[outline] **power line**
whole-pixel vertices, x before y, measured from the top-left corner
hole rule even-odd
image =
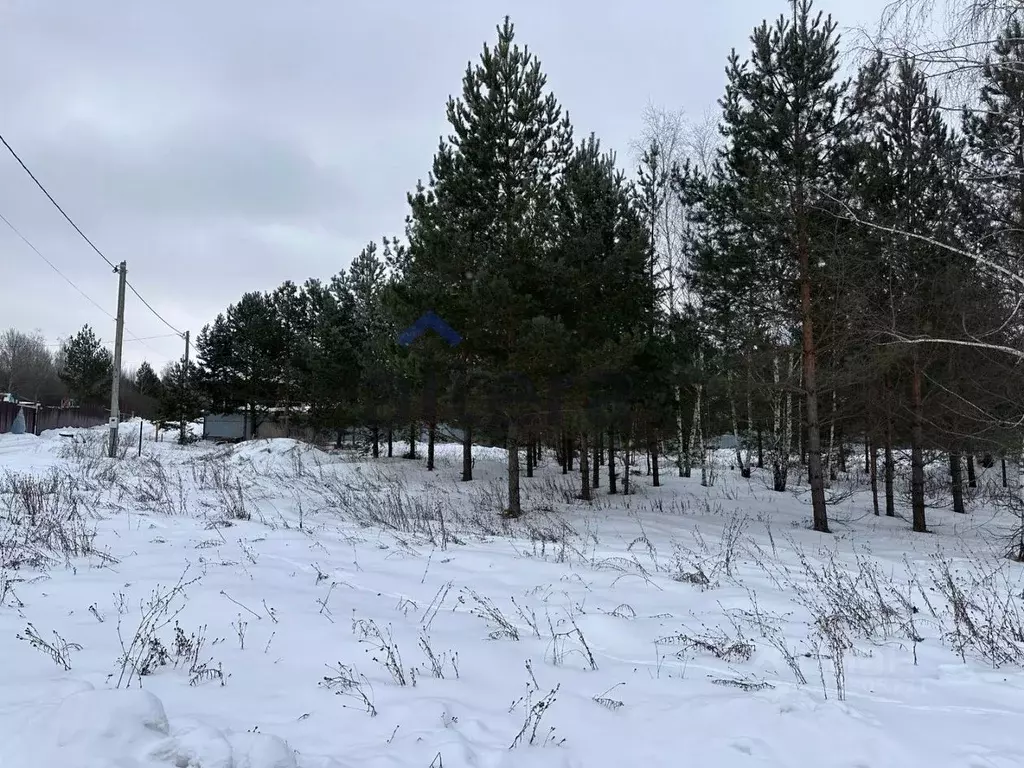
[[[16,235],[44,262],[82,296],[111,320],[116,320],[116,318],[88,295],[49,259],[0,212],[0,219]],[[155,354],[160,355],[157,351],[144,342],[145,340],[136,336],[126,329],[131,341],[138,342]],[[145,337],[149,339],[168,338],[172,336],[183,338],[182,334],[175,329],[175,334],[166,334],[162,336]],[[59,344],[48,346],[59,346]]]
[[[80,288],[44,255],[0,212],[0,218],[31,250],[80,294],[110,319],[114,319],[114,316],[106,310]]]
[[[0,133],[0,141],[41,191],[74,229],[91,248],[112,269],[117,271],[118,267],[100,250],[62,208],[2,135]],[[153,308],[130,283],[125,283],[145,306],[155,316],[165,325],[176,333],[179,337],[184,338],[184,334],[172,325]]]
[[[135,337],[133,334],[128,341],[143,343],[150,340],[156,340],[170,338],[178,338],[178,334],[164,334],[160,335],[143,337]],[[44,346],[53,347],[59,347],[63,342],[55,342],[51,343],[48,343]],[[109,344],[114,342],[111,338],[106,340],[102,340],[98,343],[105,344]]]
[[[23,161],[2,135],[0,135],[0,140],[10,153],[44,194],[76,231],[90,246],[112,269],[116,269],[114,263],[103,254],[100,250],[84,233],[50,194],[47,190]]]
[[[165,319],[143,298],[131,283],[126,281],[126,284],[131,291],[150,311],[156,317],[165,325],[172,330],[179,338],[184,338],[184,334]]]

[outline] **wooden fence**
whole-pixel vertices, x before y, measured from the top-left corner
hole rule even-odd
[[[108,423],[108,410],[94,406],[75,408],[27,407],[14,403],[0,402],[0,434],[9,431],[19,411],[23,409],[26,423],[26,433],[37,434],[47,430],[70,428],[91,428]]]

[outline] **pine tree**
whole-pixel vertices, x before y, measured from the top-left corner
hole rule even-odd
[[[883,332],[914,339],[927,334],[946,335],[967,317],[963,312],[980,297],[975,288],[984,285],[971,277],[976,270],[971,260],[931,244],[924,237],[955,244],[963,198],[960,191],[962,146],[945,123],[938,98],[928,90],[926,78],[909,59],[898,61],[891,82],[886,86],[876,120],[872,150],[865,166],[861,192],[872,222],[893,233],[881,241],[866,272],[874,277],[865,284],[865,318]],[[912,345],[896,360],[901,368],[889,376],[898,379],[902,370],[908,380],[911,448],[911,488],[914,531],[926,532],[924,473],[926,379],[936,380],[929,371],[942,358],[949,359],[950,349]]]
[[[385,238],[383,251],[379,251],[376,242],[370,242],[353,261],[346,273],[338,276],[335,281],[336,290],[345,290],[351,299],[351,320],[358,334],[353,341],[357,356],[360,374],[358,394],[363,424],[371,429],[372,451],[375,458],[379,456],[382,427],[392,425],[397,413],[388,402],[398,395],[394,385],[397,372],[396,326],[388,303],[389,271],[388,259],[401,258],[400,246]]]
[[[1024,265],[1024,27],[1018,19],[1013,19],[993,46],[993,54],[988,57],[982,70],[982,83],[979,95],[979,110],[964,109],[962,129],[968,145],[968,181],[977,192],[977,201],[981,210],[975,219],[982,223],[986,252],[991,255],[995,249],[1004,262],[1019,273]]]
[[[572,149],[571,128],[555,97],[549,92],[539,62],[531,52],[515,43],[513,23],[507,18],[499,28],[496,46],[485,45],[479,64],[466,67],[461,97],[449,99],[447,114],[453,133],[440,144],[429,182],[410,196],[408,297],[423,310],[433,309],[464,337],[457,353],[467,368],[485,370],[492,378],[514,370],[529,376],[529,361],[524,354],[534,321],[541,316],[548,273],[543,269],[557,230],[551,207],[554,187]],[[502,409],[508,450],[508,514],[517,516],[522,513],[519,486],[519,456],[522,413],[510,393]]]
[[[64,344],[61,352],[62,366],[59,372],[60,379],[67,387],[71,397],[81,405],[101,405],[110,395],[112,371],[112,353],[102,346],[91,327],[86,325],[73,337]]]
[[[277,403],[286,380],[287,344],[277,312],[270,297],[265,294],[252,292],[245,295],[201,331],[196,344],[197,358],[201,372],[200,380],[212,407],[227,412],[240,408],[247,409],[254,432],[268,409]]]
[[[334,431],[340,444],[342,430],[358,423],[357,407],[361,374],[360,346],[363,340],[362,330],[356,321],[354,303],[351,296],[340,284],[337,276],[328,287],[317,281],[307,281],[303,289],[309,305],[310,323],[304,347],[305,364],[301,390],[305,401],[309,406],[308,418],[314,428]]]
[[[772,284],[778,286],[776,310],[784,328],[787,315],[798,320],[802,351],[802,376],[807,456],[815,530],[828,532],[821,444],[818,380],[818,345],[815,333],[815,286],[820,284],[819,267],[829,249],[827,230],[816,226],[818,206],[831,178],[831,156],[842,137],[841,105],[848,86],[835,80],[838,69],[838,39],[834,21],[812,13],[812,0],[794,0],[793,19],[780,18],[773,26],[766,22],[753,31],[751,58],[742,64],[734,52],[727,69],[728,85],[722,104],[724,112],[723,133],[729,143],[726,174],[742,183],[733,185],[731,193],[741,196],[732,204],[741,206],[747,225],[728,239],[743,246],[742,258],[751,258],[758,243],[767,243]],[[799,291],[785,290],[784,284],[796,285]]]
[[[147,361],[143,361],[140,365],[136,372],[134,380],[135,386],[139,394],[149,397],[159,398],[161,393],[161,382],[159,377]]]
[[[161,429],[177,431],[183,418],[186,423],[193,422],[202,416],[207,405],[203,392],[200,388],[200,380],[202,373],[194,361],[189,361],[187,369],[183,358],[164,367],[161,375],[158,399],[156,420]]]
[[[285,430],[291,425],[293,411],[304,401],[303,381],[308,378],[308,365],[307,348],[314,321],[309,295],[305,289],[288,280],[266,297],[276,321],[276,327],[273,331],[279,355],[277,369],[279,373],[278,391],[274,405],[283,408]]]

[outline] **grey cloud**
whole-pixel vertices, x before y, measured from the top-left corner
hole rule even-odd
[[[583,136],[593,131],[629,165],[628,142],[639,133],[642,108],[650,101],[701,115],[721,93],[725,59],[731,47],[745,48],[750,30],[763,15],[781,13],[785,5],[756,0],[622,2],[454,0],[426,4],[402,0],[310,0],[286,2],[123,0],[8,0],[0,14],[0,129],[89,235],[113,260],[127,259],[131,280],[174,325],[195,331],[246,290],[269,290],[286,279],[329,276],[345,266],[367,240],[402,233],[408,191],[427,174],[439,134],[446,133],[444,106],[448,95],[459,90],[463,73],[506,12],[511,12],[524,41],[541,57],[550,83]],[[52,340],[90,321],[104,338],[109,321],[57,277],[0,224],[0,259],[6,275],[14,264],[18,278],[0,280],[0,324],[42,329]],[[9,157],[0,157],[0,210],[87,293],[112,311],[114,291],[109,269],[77,238]],[[870,24],[886,0],[867,0],[853,8],[839,0],[819,1],[845,24]],[[126,325],[136,337],[158,336],[168,331],[130,296]],[[127,344],[126,361],[180,355],[178,340]]]
[[[153,216],[201,222],[225,217],[251,220],[313,218],[359,203],[354,191],[357,182],[345,168],[316,162],[300,141],[235,122],[209,122],[184,125],[171,136],[122,141],[93,129],[30,147],[33,159],[45,167],[61,169],[56,182],[70,198],[98,211],[88,217],[94,221],[111,216]]]

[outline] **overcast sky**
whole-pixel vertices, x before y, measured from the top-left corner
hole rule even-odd
[[[642,111],[648,102],[699,116],[714,105],[723,88],[725,58],[733,46],[745,51],[752,26],[787,9],[785,0],[521,0],[499,3],[488,0],[275,0],[5,0],[0,8],[0,131],[77,223],[112,261],[127,260],[129,280],[169,322],[193,334],[247,290],[271,290],[286,279],[327,278],[345,266],[367,241],[402,232],[408,192],[427,171],[445,123],[444,102],[460,87],[463,71],[511,8],[519,39],[539,55],[551,86],[571,116],[578,136],[594,132],[630,165],[629,144],[640,133]],[[113,321],[59,277],[0,221],[0,326],[41,331],[52,344],[89,322],[104,341],[113,338]],[[116,302],[116,279],[100,258],[83,243],[7,153],[0,155],[0,213],[91,298],[112,315]],[[125,364],[148,359],[158,368],[182,353],[179,340],[158,337],[171,332],[129,294],[126,306]],[[886,0],[819,0],[818,8],[833,13],[842,28],[874,24]]]

